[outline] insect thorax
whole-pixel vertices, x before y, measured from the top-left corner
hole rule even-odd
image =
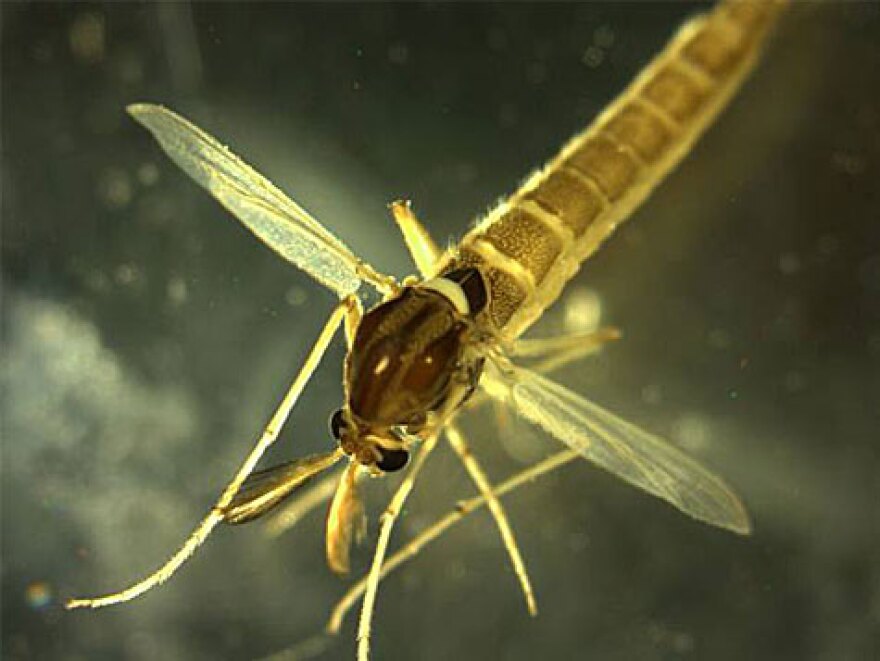
[[[427,283],[403,289],[400,295],[375,307],[362,318],[346,363],[347,403],[354,422],[368,434],[395,427],[403,428],[409,433],[418,433],[424,426],[430,414],[459,402],[479,377],[478,355],[471,346],[475,327],[469,316],[465,314],[448,298]]]

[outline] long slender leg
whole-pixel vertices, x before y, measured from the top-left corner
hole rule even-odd
[[[444,532],[473,512],[486,505],[487,501],[486,496],[480,495],[458,503],[456,508],[427,528],[387,559],[381,569],[379,578],[383,579],[402,564],[416,556],[424,547],[441,536]],[[580,457],[579,453],[569,450],[563,450],[517,473],[495,487],[494,491],[495,497],[500,497]],[[351,587],[339,601],[333,611],[326,627],[326,633],[333,635],[338,634],[346,614],[364,593],[372,576],[372,572]]]
[[[273,517],[268,520],[264,530],[266,535],[270,537],[276,537],[294,526],[307,514],[315,508],[330,499],[337,490],[338,483],[338,477],[334,474],[324,476],[312,487],[303,491]],[[346,310],[344,330],[347,346],[351,349],[358,326],[363,315],[363,308],[359,299],[352,298]],[[358,473],[358,480],[362,476]]]
[[[224,512],[243,483],[253,470],[263,454],[276,439],[290,412],[318,365],[347,310],[353,307],[355,298],[351,297],[342,302],[332,313],[298,374],[252,450],[210,511],[174,556],[156,571],[141,581],[119,592],[95,598],[74,598],[65,603],[68,609],[87,607],[96,608],[128,601],[165,582],[201,545],[224,516]]]
[[[422,277],[427,278],[434,276],[434,266],[440,257],[442,252],[433,240],[427,230],[415,215],[411,208],[410,202],[397,200],[390,205],[392,214],[402,233],[408,249]]]
[[[535,340],[521,340],[514,345],[513,353],[523,357],[544,358],[532,368],[541,373],[546,373],[581,359],[598,351],[604,344],[620,338],[620,332],[614,328],[603,328],[590,333],[569,335]],[[330,499],[335,490],[336,476],[328,476],[310,490],[297,497],[268,524],[267,531],[271,536],[277,536],[290,529],[307,513]],[[478,392],[464,405],[470,410],[486,404],[491,399],[483,392]]]
[[[534,367],[537,372],[545,373],[595,353],[602,345],[619,337],[621,333],[613,328],[605,328],[591,333],[532,341],[525,345],[526,349],[520,353],[529,357],[547,357]],[[381,568],[377,583],[400,565],[413,558],[427,545],[439,537],[447,530],[473,511],[487,504],[487,497],[482,494],[478,497],[461,502],[455,510],[436,522],[391,556]],[[496,487],[494,492],[497,498],[544,474],[552,471],[580,456],[570,451],[562,451],[518,473]],[[327,633],[331,635],[338,634],[345,615],[365,592],[368,580],[372,575],[372,570],[369,575],[351,587],[336,605],[326,628]],[[486,393],[478,392],[465,404],[468,409],[479,407],[490,400]],[[327,486],[326,495],[314,501],[314,507],[329,499],[333,492],[333,483]],[[279,525],[272,531],[279,534],[290,527],[279,520]],[[296,502],[288,506],[302,512]],[[293,517],[294,523],[300,519],[298,515]]]
[[[482,495],[459,503],[456,509],[414,538],[409,543],[392,555],[380,569],[378,577],[374,577],[375,564],[369,575],[351,587],[334,608],[326,629],[329,634],[337,634],[346,613],[366,591],[371,580],[377,583],[400,565],[417,555],[423,547],[439,537],[449,528],[470,513],[488,503],[487,495]],[[620,332],[612,327],[589,333],[544,340],[527,348],[524,353],[534,357],[548,356],[535,367],[536,371],[545,373],[596,352],[605,343],[619,338]],[[493,494],[497,498],[544,474],[554,470],[578,457],[576,453],[567,450],[558,453],[518,473],[496,487]],[[483,404],[490,399],[486,393],[477,393],[467,404],[469,409]]]
[[[543,357],[541,361],[531,366],[532,370],[542,374],[548,373],[596,353],[608,342],[618,339],[621,335],[619,330],[609,326],[590,333],[571,335],[535,340],[521,340],[514,344],[511,355],[536,358]],[[481,406],[492,398],[481,387],[463,406],[468,410]],[[520,350],[516,348],[525,345],[526,349]]]
[[[357,638],[358,642],[358,661],[368,661],[371,630],[371,622],[384,558],[388,545],[393,525],[413,487],[414,482],[424,465],[427,458],[436,445],[439,433],[435,432],[428,437],[413,464],[380,518],[379,536],[372,564],[366,581],[364,599],[359,622]]]
[[[453,449],[460,458],[467,471],[485,500],[498,528],[504,545],[508,553],[516,575],[519,580],[526,602],[529,613],[533,616],[537,615],[537,607],[533,589],[530,582],[524,561],[519,550],[516,539],[506,514],[496,495],[495,491],[478,461],[471,451],[459,428],[451,422],[445,429],[447,438]]]
[[[622,335],[621,331],[614,327],[606,327],[582,333],[575,333],[547,338],[523,339],[516,341],[508,351],[508,355],[512,357],[538,358],[542,357],[553,358],[565,356],[572,360],[576,360],[598,351],[602,346],[608,342],[620,339]]]

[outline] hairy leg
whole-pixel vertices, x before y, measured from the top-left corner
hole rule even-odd
[[[375,601],[381,576],[384,557],[386,553],[393,525],[414,485],[415,480],[423,467],[427,458],[436,445],[439,435],[436,431],[428,437],[407,474],[380,518],[379,537],[370,570],[366,579],[364,599],[358,629],[358,661],[368,661],[372,616],[375,606]]]
[[[224,519],[225,510],[267,449],[277,438],[281,428],[318,365],[345,314],[354,305],[352,297],[342,302],[332,313],[302,367],[254,447],[209,513],[196,528],[179,550],[164,565],[144,579],[121,591],[101,597],[71,599],[64,606],[69,609],[87,607],[96,608],[128,601],[167,581],[186,560],[192,556],[214,529]]]
[[[409,201],[398,201],[392,203],[390,207],[392,214],[402,233],[407,247],[414,262],[423,278],[433,277],[436,263],[441,255],[441,251],[431,237],[427,230],[415,215],[411,208]]]
[[[416,556],[424,547],[441,536],[444,532],[470,514],[487,504],[487,499],[481,495],[458,503],[456,508],[427,528],[391,556],[381,569],[379,578],[383,579],[402,564]],[[563,450],[517,473],[495,487],[494,494],[500,497],[580,457],[577,453],[571,450]],[[367,588],[369,576],[363,578],[349,589],[336,605],[326,627],[327,634],[338,634],[345,615],[365,592]]]
[[[508,553],[515,573],[520,583],[529,613],[533,616],[537,615],[537,607],[533,589],[530,582],[524,561],[519,550],[516,539],[506,514],[493,488],[486,475],[458,427],[450,422],[445,431],[448,441],[461,460],[470,476],[485,500],[498,528],[504,545]]]

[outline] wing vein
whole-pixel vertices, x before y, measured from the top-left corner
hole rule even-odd
[[[631,484],[668,502],[692,517],[743,534],[750,532],[751,525],[744,507],[737,496],[726,483],[673,445],[612,414],[585,398],[529,370],[512,366],[490,373],[486,389],[490,395],[513,405],[518,414],[540,427],[587,459]]]
[[[387,291],[391,279],[379,274],[352,253],[350,249],[316,220],[304,209],[220,142],[185,118],[162,106],[142,103],[128,106],[128,112],[153,135],[171,159],[214,197],[264,243],[281,256],[310,275],[342,298],[357,291],[362,281],[367,281],[381,291]]]

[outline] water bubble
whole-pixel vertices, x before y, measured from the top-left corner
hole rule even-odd
[[[126,207],[130,202],[133,194],[131,181],[128,174],[123,170],[119,168],[108,168],[101,173],[98,181],[97,192],[99,198],[107,208],[116,210]]]
[[[564,308],[564,323],[566,330],[573,333],[580,332],[588,332],[597,329],[600,322],[602,310],[601,300],[597,293],[587,287],[578,287],[565,297]]]
[[[93,13],[84,13],[77,17],[71,25],[68,36],[71,51],[76,58],[88,63],[96,63],[103,59],[105,48],[105,25],[104,18],[101,14]]]
[[[30,608],[36,610],[40,610],[45,608],[51,604],[53,599],[51,587],[48,583],[41,581],[32,583],[25,589],[25,600]]]
[[[779,271],[785,275],[792,275],[801,270],[801,262],[798,256],[793,253],[784,253],[779,258],[778,263]]]

